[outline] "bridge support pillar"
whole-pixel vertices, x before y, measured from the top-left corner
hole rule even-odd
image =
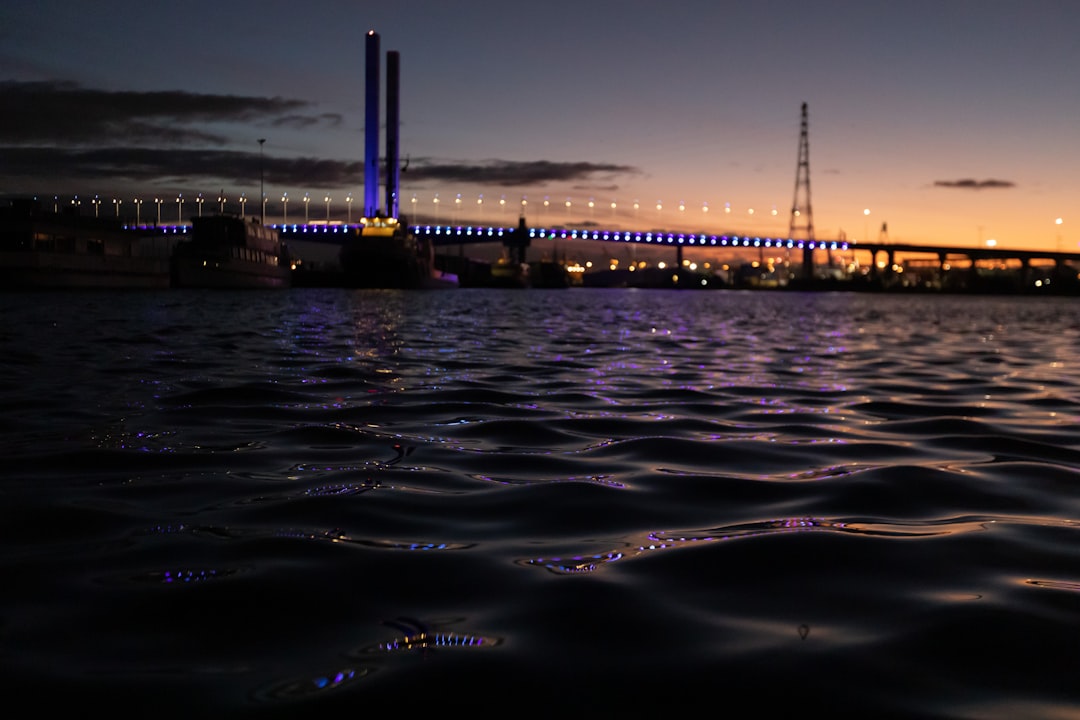
[[[802,255],[802,274],[803,280],[809,283],[813,281],[815,276],[814,257],[814,249],[811,247],[812,241],[806,241],[803,248]]]
[[[1059,257],[1054,260],[1053,282],[1059,284],[1057,285],[1059,292],[1069,287],[1075,289],[1078,275],[1069,264],[1067,260]]]
[[[968,254],[969,266],[967,273],[967,289],[971,290],[977,288],[980,284],[979,282],[976,258],[974,254]]]
[[[680,245],[676,245],[676,266],[677,270],[681,270],[683,266],[683,247]]]
[[[503,241],[503,245],[507,247],[511,258],[514,263],[520,265],[526,263],[526,249],[530,243],[528,234],[528,230],[524,216],[520,216],[517,228],[509,232]]]

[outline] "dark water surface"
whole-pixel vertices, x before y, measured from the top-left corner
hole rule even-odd
[[[608,290],[399,292],[295,289],[281,292],[40,293],[0,295],[0,683],[9,710],[30,700],[34,715],[71,704],[117,716],[344,717],[464,710],[473,716],[770,717],[787,711],[887,717],[997,718],[1080,717],[1080,299]]]

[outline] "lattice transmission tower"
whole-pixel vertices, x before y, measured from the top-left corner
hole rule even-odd
[[[791,211],[789,230],[789,237],[794,239],[797,231],[804,230],[806,234],[805,240],[814,241],[814,235],[810,186],[809,163],[808,130],[808,110],[807,103],[803,102],[801,110],[801,125],[794,198]]]
[[[803,250],[803,277],[807,280],[812,280],[814,272],[813,261],[814,251],[811,246],[814,241],[814,233],[810,186],[808,131],[808,110],[807,103],[803,102],[801,109],[800,137],[794,196],[791,212],[788,238],[795,238],[797,232],[804,231],[806,243]]]

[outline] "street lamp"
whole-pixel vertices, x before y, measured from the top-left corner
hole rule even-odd
[[[163,200],[159,197],[155,197],[154,200],[156,207],[156,225],[161,226],[161,207]]]
[[[304,205],[305,209],[305,224],[308,224],[309,220],[309,206],[310,198],[309,193],[305,193],[303,200]]]
[[[281,200],[283,204],[283,224],[287,224],[287,210],[288,198],[287,193],[283,193]]]
[[[122,200],[115,198],[112,201],[114,205],[115,213],[115,217],[119,219],[119,213],[120,207]]]
[[[330,217],[330,209],[331,197],[328,195],[324,197],[324,201],[326,204],[326,221],[329,225]]]
[[[1063,219],[1059,217],[1055,219],[1055,224],[1058,228],[1057,241],[1057,248],[1059,252],[1063,250],[1063,243],[1061,231],[1061,227],[1063,224]]]
[[[864,217],[864,242],[869,242],[870,240],[868,234],[868,217],[870,213],[870,209],[866,207],[863,211]]]
[[[346,198],[347,210],[347,224],[351,224],[351,205],[353,201],[353,197],[351,193],[349,193]]]
[[[75,209],[76,215],[80,214],[79,213],[79,209],[81,205],[81,201],[79,199],[77,195],[72,198],[71,204]]]
[[[436,224],[438,221],[438,205],[440,201],[437,192],[433,198],[434,210],[434,220]]]
[[[245,212],[246,205],[247,199],[245,193],[241,193],[239,198],[239,202],[241,207],[241,216],[244,216]]]
[[[184,201],[182,197],[182,193],[178,195],[177,199],[178,209],[178,224],[182,224],[182,206]]]
[[[136,208],[136,225],[139,225],[141,221],[140,211],[143,200],[134,197],[133,202]]]
[[[263,147],[266,139],[261,137],[258,141],[260,149],[260,196],[262,200],[261,219],[261,224],[265,226],[265,213],[266,197],[264,189],[264,172]]]
[[[224,194],[224,190],[222,189],[219,194],[218,198],[219,206],[219,214],[224,214],[224,203],[226,202],[226,198]]]
[[[99,208],[101,201],[97,194],[96,194],[91,202],[94,206],[95,218],[99,217]]]
[[[202,193],[199,193],[195,201],[197,203],[198,211],[198,216],[201,217],[202,215],[202,208],[204,200]]]

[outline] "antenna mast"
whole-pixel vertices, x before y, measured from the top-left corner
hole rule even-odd
[[[789,227],[789,238],[794,238],[797,231],[805,231],[805,242],[803,253],[803,278],[810,281],[813,277],[813,255],[814,233],[810,189],[808,133],[808,110],[807,103],[803,102],[801,108],[800,136],[794,196]]]

